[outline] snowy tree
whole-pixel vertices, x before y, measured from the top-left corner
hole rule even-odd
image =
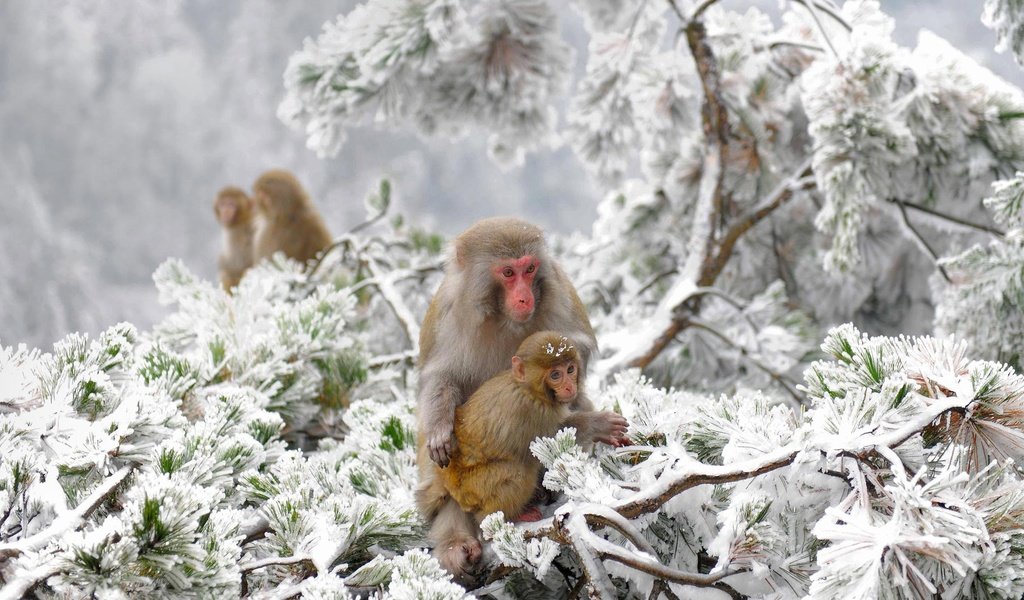
[[[1024,591],[1024,387],[1017,340],[1022,329],[1024,96],[939,38],[924,32],[913,50],[894,43],[892,20],[872,1],[791,0],[777,23],[753,7],[737,13],[714,2],[576,1],[591,40],[581,78],[570,86],[573,59],[545,0],[371,0],[324,26],[289,62],[279,117],[304,131],[311,150],[329,157],[345,143],[347,129],[368,119],[441,137],[486,133],[492,158],[510,166],[544,144],[567,144],[606,190],[590,235],[552,236],[552,244],[585,299],[602,348],[590,397],[629,418],[631,446],[583,449],[570,429],[534,442],[531,449],[546,469],[543,485],[558,497],[536,524],[513,524],[497,513],[484,520],[486,575],[471,592],[479,597],[713,598],[1020,598]],[[171,258],[155,274],[157,291],[174,312],[148,332],[118,324],[94,339],[70,334],[48,352],[0,346],[0,597],[468,598],[424,550],[424,524],[415,511],[414,395],[419,324],[443,262],[442,239],[392,215],[391,184],[384,182],[366,198],[367,222],[349,229],[313,265],[299,265],[279,256],[252,269],[232,296]],[[1005,45],[1017,49],[1014,3],[988,0],[983,15]],[[935,298],[912,295],[930,278]]]

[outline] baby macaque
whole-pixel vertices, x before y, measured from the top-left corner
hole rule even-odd
[[[417,491],[417,503],[424,516],[433,522],[431,536],[439,562],[459,579],[465,580],[480,557],[481,548],[478,538],[479,523],[491,512],[502,511],[506,517],[524,521],[536,521],[542,516],[536,508],[526,509],[535,489],[542,465],[530,452],[530,442],[539,437],[553,436],[568,421],[579,390],[580,361],[576,350],[567,337],[551,331],[542,331],[529,336],[519,347],[512,359],[512,367],[488,380],[463,404],[456,408],[454,434],[457,441],[447,468],[432,465],[433,473]],[[627,422],[620,417],[613,428],[616,439],[624,436]]]
[[[220,190],[214,202],[214,211],[216,218],[222,229],[222,243],[218,263],[219,278],[225,291],[229,291],[237,285],[245,271],[253,265],[253,243],[255,228],[252,201],[241,188],[229,186]]]
[[[446,467],[457,441],[453,435],[455,410],[488,379],[507,368],[509,357],[528,335],[545,330],[562,331],[578,347],[580,388],[584,387],[589,358],[597,355],[597,342],[586,311],[567,275],[548,251],[541,229],[517,218],[499,217],[481,220],[458,236],[442,282],[424,317],[420,338],[418,405],[419,462],[421,478],[431,473],[430,462]],[[622,441],[614,437],[622,417],[613,413],[596,412],[582,388],[570,409],[580,413],[572,423],[582,444],[597,441],[612,444]]]

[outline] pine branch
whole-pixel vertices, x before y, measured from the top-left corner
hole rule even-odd
[[[568,537],[573,540],[573,547],[578,553],[582,550],[588,555],[603,560],[613,560],[633,569],[671,582],[698,587],[715,587],[723,579],[742,571],[730,570],[712,574],[695,574],[675,569],[661,564],[655,551],[642,537],[641,533],[627,520],[610,508],[587,504],[578,506],[570,505],[562,515],[563,529]],[[590,528],[592,524],[609,525],[621,532],[634,543],[642,554],[628,550],[594,534]],[[634,538],[644,541],[635,542]]]
[[[16,577],[6,582],[0,590],[0,600],[17,600],[27,598],[31,590],[40,583],[61,572],[56,559],[51,559],[29,570],[19,572]]]
[[[790,465],[800,450],[794,443],[759,457],[727,465],[708,465],[694,461],[682,467],[682,472],[661,477],[651,486],[616,506],[616,510],[625,517],[630,519],[658,510],[666,502],[680,493],[700,485],[716,485],[748,479]],[[955,398],[933,403],[925,410],[900,428],[884,434],[866,435],[858,447],[845,449],[853,457],[881,446],[896,448],[946,413],[955,410],[963,410],[973,402],[973,398]]]
[[[0,559],[17,557],[26,552],[39,550],[43,548],[53,540],[78,527],[105,501],[117,490],[118,486],[126,480],[135,470],[137,466],[125,466],[102,482],[99,486],[72,511],[68,511],[54,519],[48,527],[29,537],[12,543],[0,544]]]

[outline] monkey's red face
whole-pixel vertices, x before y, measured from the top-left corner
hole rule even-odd
[[[217,200],[216,212],[219,222],[224,225],[229,225],[233,224],[239,211],[239,205],[236,199],[227,196],[223,196]]]
[[[551,368],[546,375],[546,383],[553,392],[557,401],[564,403],[570,403],[575,400],[578,389],[577,383],[578,373],[578,366],[575,360]]]
[[[525,322],[532,317],[535,306],[535,300],[532,286],[536,274],[540,266],[540,261],[532,256],[527,255],[516,259],[508,259],[497,261],[492,269],[493,275],[502,286],[504,293],[504,306],[506,315],[513,320],[519,322]]]

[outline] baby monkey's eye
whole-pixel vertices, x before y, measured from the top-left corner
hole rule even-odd
[[[554,370],[550,373],[550,378],[555,381],[559,380],[561,378],[561,374],[560,371]]]

